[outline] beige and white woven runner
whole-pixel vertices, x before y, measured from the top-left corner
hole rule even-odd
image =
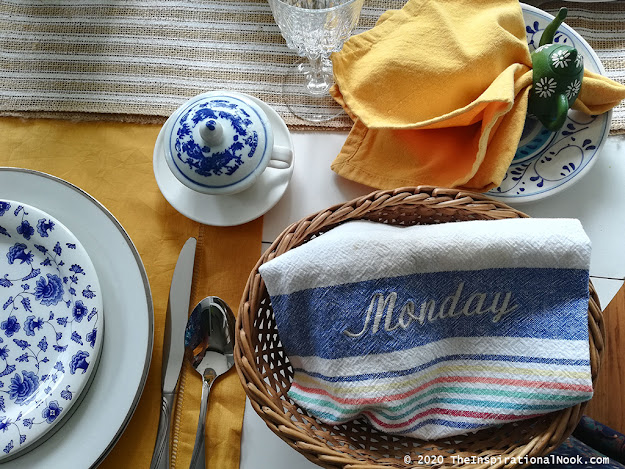
[[[236,90],[257,96],[277,110],[291,127],[311,126],[291,114],[281,93],[281,78],[286,70],[298,57],[287,48],[265,0],[0,0],[0,115],[29,115],[35,117],[107,118],[131,121],[160,122],[188,98],[202,92],[217,89]],[[625,2],[569,3],[568,23],[584,36],[600,57],[610,78],[625,83]],[[384,10],[401,8],[406,0],[366,0],[356,33],[372,27]],[[625,132],[625,105],[614,111],[612,132]],[[345,117],[317,126],[323,128],[349,129],[352,121]],[[547,2],[541,8],[555,12],[562,2]]]
[[[292,126],[307,124],[290,113],[281,92],[282,75],[298,57],[285,44],[266,0],[0,0],[0,113],[23,111],[47,116],[78,112],[80,118],[89,118],[88,114],[125,120],[158,121],[169,115],[188,98],[202,92],[218,89],[236,90],[253,95],[269,104]],[[406,0],[366,0],[357,32],[372,27],[385,9],[402,7]],[[351,128],[351,121],[345,116],[323,126],[334,128]]]

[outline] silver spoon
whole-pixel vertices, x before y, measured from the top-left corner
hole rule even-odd
[[[229,370],[234,364],[233,352],[235,319],[231,309],[221,298],[210,296],[199,302],[189,317],[185,331],[185,355],[193,367],[202,377],[203,381],[200,412],[195,442],[190,465],[190,469],[205,469],[205,424],[208,400],[211,387],[215,379]]]

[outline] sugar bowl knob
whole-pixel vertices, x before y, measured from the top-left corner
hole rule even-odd
[[[208,147],[216,146],[222,143],[224,138],[223,133],[223,128],[221,124],[215,120],[209,119],[201,124],[199,128],[199,133],[201,138]]]

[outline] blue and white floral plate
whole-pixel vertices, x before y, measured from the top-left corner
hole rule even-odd
[[[9,200],[0,200],[0,460],[13,456],[32,445],[63,422],[82,392],[86,391],[100,355],[104,319],[98,278],[88,254],[71,232],[53,217],[32,206]]]
[[[577,111],[570,110],[566,122],[558,132],[549,131],[533,118],[528,116],[516,154],[500,186],[488,192],[489,196],[510,203],[532,202],[557,193],[571,186],[587,173],[594,164],[609,133],[612,111],[596,116],[589,116]],[[564,23],[556,34],[553,42],[572,45],[580,52],[584,59],[585,68],[596,73],[605,74],[605,70],[596,54],[584,39]],[[522,5],[528,44],[531,52],[537,47],[544,29],[554,17],[537,8],[527,5]]]

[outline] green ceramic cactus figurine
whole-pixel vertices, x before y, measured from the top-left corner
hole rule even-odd
[[[568,45],[553,43],[556,31],[566,17],[568,12],[566,8],[561,8],[552,22],[545,28],[538,47],[531,55],[533,70],[533,86],[529,94],[528,112],[536,117],[549,130],[556,131],[560,129],[564,123],[569,109],[576,99],[580,91],[584,72],[583,58],[576,49]]]

